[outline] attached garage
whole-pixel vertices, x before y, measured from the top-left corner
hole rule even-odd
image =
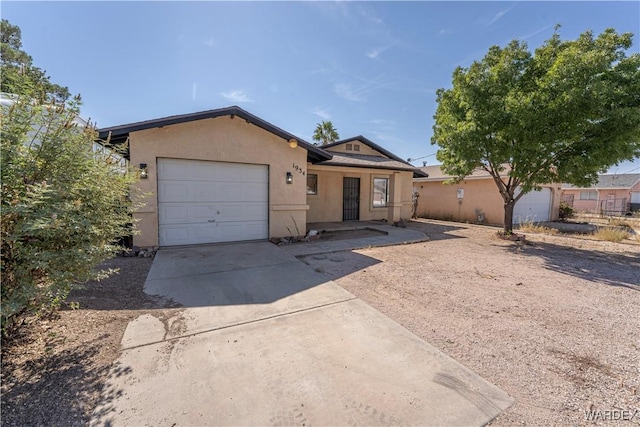
[[[524,195],[515,205],[513,218],[514,220],[514,224],[519,224],[525,222],[541,222],[550,220],[551,206],[552,200],[550,188],[546,187],[538,191],[532,191]]]
[[[238,107],[229,107],[132,123],[99,130],[99,137],[115,145],[126,147],[125,155],[133,168],[144,172],[132,190],[132,198],[137,206],[133,214],[136,232],[131,245],[146,248],[270,239],[293,235],[291,230],[306,231],[307,201],[306,166],[331,159],[332,155],[261,119]]]
[[[269,184],[269,175],[268,166],[236,163],[158,158],[158,172],[159,246],[170,246],[264,239],[268,238]]]

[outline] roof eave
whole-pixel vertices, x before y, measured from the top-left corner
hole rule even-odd
[[[224,116],[237,116],[243,119],[247,122],[255,125],[287,141],[294,138],[298,143],[298,145],[307,150],[307,161],[314,163],[330,160],[333,155],[267,122],[237,106],[234,106],[225,108],[194,113],[179,115],[116,126],[99,129],[98,131],[100,139],[105,139],[109,137],[112,144],[120,144],[125,143],[128,138],[130,133],[138,131],[188,122]]]

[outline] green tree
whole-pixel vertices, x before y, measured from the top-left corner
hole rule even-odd
[[[56,87],[41,80],[33,80],[28,72],[15,74],[11,83],[3,82],[3,89],[17,95],[0,107],[1,243],[1,330],[5,337],[15,330],[22,315],[45,313],[58,307],[65,299],[73,286],[90,279],[102,278],[114,271],[96,271],[96,266],[119,250],[118,238],[129,234],[131,204],[128,197],[134,175],[126,172],[120,153],[104,147],[94,149],[97,133],[93,127],[79,120],[79,97],[54,105],[49,101],[57,96],[49,91]]]
[[[331,121],[324,121],[324,120],[320,123],[318,123],[313,136],[313,140],[322,145],[326,145],[334,142],[339,139],[339,135],[333,125]]]
[[[44,71],[33,65],[31,56],[22,50],[21,31],[19,27],[11,24],[3,18],[0,22],[0,50],[1,68],[0,73],[1,77],[0,90],[4,92],[19,94],[23,92],[29,92],[31,96],[41,101],[56,102],[64,102],[70,98],[69,88],[52,83]]]
[[[589,30],[570,42],[561,40],[557,28],[555,34],[533,53],[529,52],[525,43],[514,40],[503,48],[492,46],[484,57],[467,68],[458,67],[453,74],[452,88],[437,90],[438,106],[435,115],[434,133],[431,142],[439,146],[437,157],[444,171],[459,181],[477,169],[483,169],[491,175],[504,201],[504,230],[511,233],[513,225],[513,210],[517,201],[526,193],[540,188],[542,184],[563,182],[585,185],[595,182],[599,173],[620,162],[640,156],[640,54],[625,55],[632,44],[632,33],[617,34],[615,30],[608,29],[596,37]]]

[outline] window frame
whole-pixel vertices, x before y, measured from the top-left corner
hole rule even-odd
[[[586,201],[593,200],[598,200],[598,191],[596,190],[580,190],[579,199],[580,200]],[[586,194],[586,198],[582,196]]]
[[[386,208],[389,206],[389,189],[390,177],[373,177],[372,182],[372,194],[371,205],[373,209],[377,209]],[[384,192],[382,204],[376,205],[376,181],[378,180],[385,181],[385,187],[384,185],[385,192]]]
[[[306,187],[307,185],[306,194],[309,195],[318,195],[318,174],[314,174],[308,173],[307,176],[307,182]],[[309,183],[309,179],[313,177],[315,177],[315,192],[310,192]]]

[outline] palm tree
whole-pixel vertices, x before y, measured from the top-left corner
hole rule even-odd
[[[313,136],[313,140],[322,145],[326,145],[334,142],[339,139],[339,135],[333,125],[331,121],[324,121],[324,119],[321,123],[317,124],[317,126]]]

